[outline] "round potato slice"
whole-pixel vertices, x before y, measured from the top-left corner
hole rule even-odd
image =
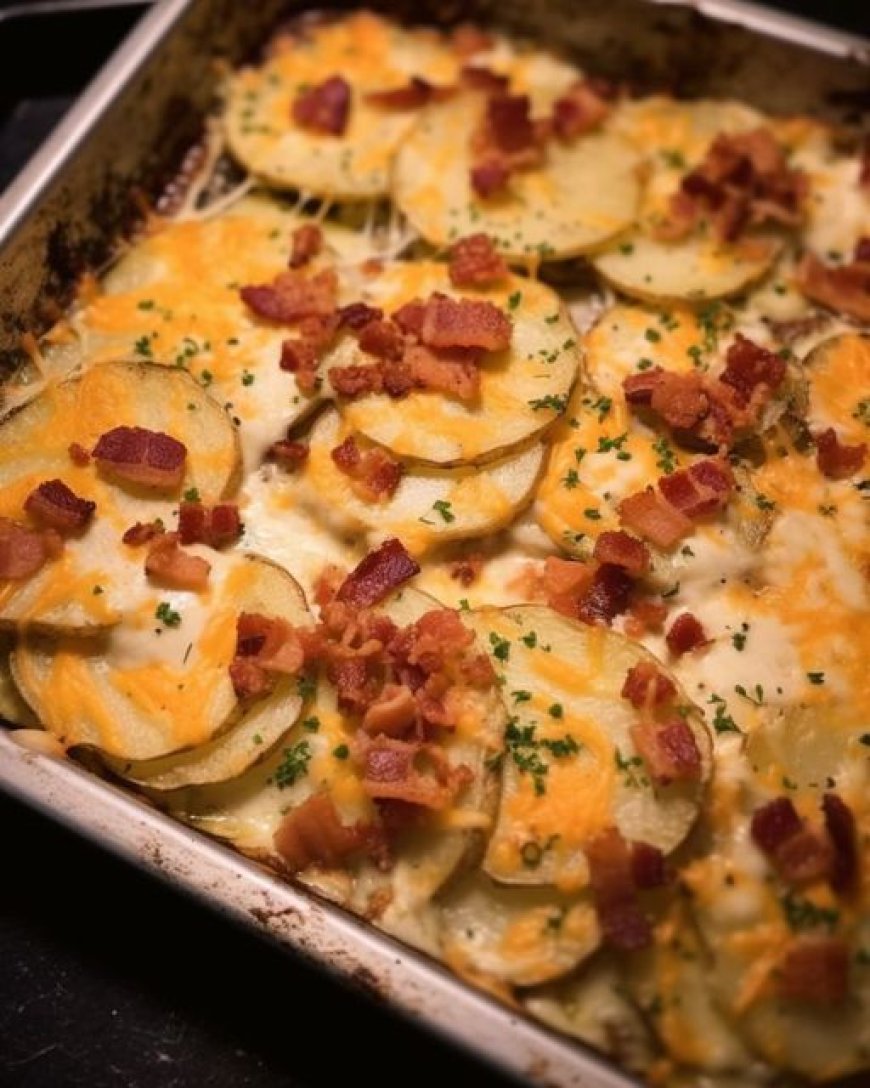
[[[404,29],[369,12],[358,12],[277,40],[270,59],[260,67],[243,69],[229,81],[224,125],[231,153],[251,172],[274,186],[300,190],[308,194],[344,200],[366,200],[386,195],[389,187],[389,172],[393,156],[415,119],[415,111],[386,108],[367,101],[367,94],[406,87],[412,77],[422,75],[436,86],[454,83],[459,58],[435,32]],[[349,84],[351,97],[346,130],[338,136],[301,127],[293,117],[293,105],[299,94],[338,75]]]
[[[867,440],[870,421],[870,392],[868,380],[870,373],[870,334],[854,332],[838,335],[825,340],[811,351],[804,361],[804,367],[809,383],[809,402],[808,421],[814,434],[833,426],[842,444],[859,444]]]
[[[243,611],[268,613],[276,601],[287,602],[288,591],[295,598],[296,589],[282,569],[253,555],[224,555],[201,548],[212,564],[209,588],[202,593],[154,591],[137,612],[128,614],[123,624],[91,639],[22,637],[14,653],[11,666],[16,684],[47,730],[69,748],[85,745],[123,761],[149,760],[204,745],[233,725],[242,712],[228,672],[236,650],[236,618]]]
[[[93,367],[80,376],[46,388],[37,398],[8,416],[0,426],[0,516],[22,520],[25,500],[32,490],[47,480],[60,479],[78,496],[96,503],[93,519],[81,535],[69,537],[62,553],[27,580],[0,583],[0,625],[83,634],[96,633],[115,623],[149,595],[142,551],[121,545],[122,534],[135,523],[162,519],[167,526],[173,523],[179,495],[142,487],[123,486],[103,476],[93,461],[78,465],[69,454],[71,444],[90,450],[101,435],[118,426],[135,426],[169,434],[186,445],[186,467],[180,493],[195,489],[204,503],[216,502],[236,486],[240,460],[237,433],[229,417],[188,373],[144,363],[116,362]]]
[[[274,689],[266,696],[257,700],[227,732],[195,748],[155,760],[135,762],[114,760],[105,756],[105,761],[119,776],[151,789],[168,790],[235,779],[266,754],[288,730],[299,716],[303,703],[297,677],[280,677]],[[265,569],[253,588],[254,593],[244,599],[245,611],[257,611],[286,621],[296,628],[311,626],[312,620],[302,590],[292,577],[276,565],[258,559]]]
[[[244,285],[269,283],[286,268],[291,249],[291,234],[307,221],[282,203],[260,196],[246,197],[215,218],[168,222],[135,245],[107,274],[100,292],[74,313],[68,331],[45,350],[49,367],[58,371],[124,357],[137,357],[186,370],[239,420],[246,469],[258,467],[271,443],[284,437],[288,427],[316,406],[319,397],[301,394],[293,374],[280,368],[281,345],[291,332],[287,327],[258,319],[242,300],[239,290]],[[326,222],[319,224],[325,249],[309,266],[312,275],[345,262],[359,262],[371,251],[363,234]]]
[[[302,471],[287,481],[297,501],[316,512],[325,521],[348,531],[362,528],[379,537],[398,536],[409,551],[418,556],[441,542],[481,536],[502,529],[530,499],[543,463],[543,447],[539,444],[519,453],[481,467],[442,468],[412,465],[406,466],[394,495],[375,501],[353,487],[353,481],[336,466],[331,453],[352,433],[333,409],[319,417],[310,434],[309,456]],[[358,446],[365,451],[368,444],[362,439]]]
[[[543,166],[512,174],[507,193],[483,200],[474,193],[470,183],[472,136],[482,116],[486,99],[471,92],[428,107],[402,146],[394,165],[392,195],[397,205],[427,241],[443,247],[460,237],[482,231],[490,235],[500,252],[517,261],[563,259],[589,252],[628,228],[635,219],[640,193],[637,153],[624,138],[607,129],[581,136],[569,143],[549,142]]]
[[[483,868],[493,879],[507,884],[556,885],[561,889],[583,889],[589,880],[584,845],[605,828],[616,826],[627,840],[644,841],[669,854],[683,841],[695,821],[711,768],[711,742],[699,712],[684,698],[679,699],[702,760],[700,779],[655,786],[635,748],[629,730],[639,721],[636,709],[620,694],[628,669],[641,661],[656,661],[647,651],[612,631],[575,622],[543,606],[525,606],[511,609],[481,609],[470,614],[469,621],[489,649],[494,668],[503,678],[503,696],[513,716],[507,733],[498,821],[488,845]]]
[[[502,456],[541,433],[564,409],[577,372],[579,357],[574,329],[556,294],[542,284],[513,276],[505,284],[473,292],[473,298],[490,302],[513,317],[512,345],[505,351],[488,355],[481,364],[481,391],[478,400],[469,403],[432,391],[416,391],[397,401],[384,394],[370,395],[351,401],[339,400],[339,409],[348,426],[404,458],[433,464],[450,465],[478,463]],[[391,264],[365,288],[363,300],[391,314],[408,302],[438,292],[460,299],[464,294],[451,285],[446,266],[433,261]],[[325,359],[323,368],[371,364],[373,358],[361,352],[355,339],[345,335]]]
[[[553,889],[507,887],[497,884],[483,872],[476,871],[465,876],[440,897],[440,913],[442,929],[441,948],[444,959],[460,973],[473,972],[475,976],[519,986],[537,985],[564,976],[595,951],[601,941],[596,913],[588,898],[562,895]]]

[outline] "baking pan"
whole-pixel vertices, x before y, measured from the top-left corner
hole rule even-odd
[[[231,0],[162,0],[146,17],[0,202],[0,363],[8,369],[18,362],[20,333],[45,331],[69,300],[80,272],[106,263],[118,238],[134,226],[145,202],[155,202],[200,132],[221,75],[218,59],[233,64],[251,56],[278,20],[302,9],[277,0],[242,5]],[[21,747],[10,733],[0,731],[0,787],[235,919],[299,951],[422,1020],[432,1028],[534,1084],[573,1088],[623,1088],[634,1083],[581,1045],[558,1036],[458,981],[451,973],[335,907],[323,903],[67,761],[54,759]],[[731,0],[700,0],[692,7],[632,0],[482,0],[463,4],[397,1],[370,5],[394,16],[437,22],[469,17],[570,49],[582,66],[604,75],[628,77],[640,88],[667,88],[684,95],[731,95],[776,112],[802,112],[854,128],[870,115],[870,43]]]

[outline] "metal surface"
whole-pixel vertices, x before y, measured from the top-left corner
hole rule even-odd
[[[185,150],[197,136],[220,77],[216,56],[234,64],[250,54],[289,6],[277,0],[242,5],[232,0],[162,0],[144,19],[0,202],[0,351],[7,365],[15,365],[20,330],[42,331],[67,302],[82,269],[103,264],[117,239],[142,211],[135,192],[153,200],[176,169]],[[631,1083],[581,1046],[564,1040],[464,985],[445,970],[335,908],[325,905],[71,764],[28,752],[0,731],[0,786],[165,880],[380,994],[441,1032],[532,1083],[567,1088],[623,1088]],[[840,123],[860,121],[870,103],[869,45],[861,40],[732,0],[700,0],[692,7],[628,0],[550,0],[532,6],[525,0],[488,0],[458,5],[397,0],[371,6],[419,20],[444,21],[457,13],[563,46],[592,71],[629,77],[641,87],[669,87],[686,94],[732,95],[773,110],[810,112]]]

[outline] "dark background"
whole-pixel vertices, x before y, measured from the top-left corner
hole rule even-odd
[[[508,1088],[513,1082],[378,1004],[157,883],[13,801],[0,797],[2,839],[0,877],[0,1088],[326,1088],[356,1078],[387,1088],[450,1080],[483,1088]],[[147,4],[134,0],[71,13],[37,14],[52,4],[0,2],[0,190],[9,182]],[[858,33],[870,34],[867,0],[780,0],[773,6]]]

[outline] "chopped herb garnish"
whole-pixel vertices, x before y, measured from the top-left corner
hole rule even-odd
[[[643,761],[640,756],[623,757],[621,751],[617,748],[614,754],[616,768],[623,774],[625,784],[630,787],[635,788],[648,785],[648,779],[641,772],[643,765]]]
[[[649,328],[644,331],[644,336],[647,341],[653,343],[659,342],[661,339],[661,333],[657,330],[653,328]]]
[[[189,503],[200,503],[200,494],[197,488],[193,487],[184,491],[182,497],[184,502]]]
[[[713,726],[717,734],[732,732],[737,733],[742,733],[733,718],[728,712],[727,704],[724,698],[714,693],[707,702],[715,707],[713,723]]]
[[[507,303],[509,310],[513,311],[517,309],[522,300],[522,292],[516,291],[509,296]]]
[[[567,489],[574,489],[580,484],[579,475],[576,469],[571,468],[562,479],[563,486]]]
[[[741,651],[745,648],[749,628],[749,624],[743,622],[741,625],[741,630],[732,634],[731,639],[733,645],[736,650]]]
[[[586,508],[583,512],[585,517],[591,520],[600,520],[602,516],[599,510],[595,508]]]
[[[242,375],[241,382],[243,386],[250,386],[254,383],[255,379],[255,375],[249,371],[245,370]]]
[[[656,465],[665,475],[670,475],[676,470],[676,457],[674,452],[668,441],[664,436],[660,436],[653,444],[653,448],[657,456]]]
[[[522,703],[530,701],[532,697],[531,691],[524,690],[517,690],[512,693],[514,701],[517,703]]]
[[[737,694],[754,705],[759,707],[764,705],[764,694],[763,687],[759,684],[755,685],[753,693],[749,693],[743,685],[737,684],[734,689]]]
[[[806,674],[810,683],[814,685],[823,685],[825,682],[825,673],[820,671],[811,671]]]
[[[521,641],[529,648],[535,648],[537,645],[537,632],[532,631],[521,637]]]
[[[291,786],[300,778],[307,773],[311,752],[308,740],[302,740],[297,744],[284,750],[281,762],[275,771],[275,783],[280,790]]]
[[[550,394],[544,397],[531,400],[527,402],[533,410],[552,410],[560,413],[564,411],[567,405],[567,394],[557,395]]]
[[[167,627],[178,627],[181,623],[182,618],[180,613],[172,608],[169,602],[163,601],[158,604],[155,613],[155,617],[163,623]]]
[[[332,753],[335,758],[341,760],[346,760],[351,752],[347,744],[342,744],[333,749]]]
[[[789,927],[794,930],[803,930],[824,927],[831,931],[835,929],[839,919],[839,912],[832,908],[825,908],[817,906],[808,900],[797,896],[790,892],[782,898],[781,903]]]
[[[564,712],[562,704],[556,703],[550,706],[548,710],[549,715],[554,718],[560,719],[564,716]]]
[[[93,587],[92,592],[93,595],[96,596],[102,595],[104,592],[104,588],[98,584]]]
[[[136,340],[134,344],[134,352],[147,358],[152,358],[152,348],[149,335],[143,335]]]
[[[318,732],[321,722],[317,716],[311,716],[302,720],[301,724],[303,729],[309,732]]]
[[[445,523],[451,523],[456,520],[456,516],[452,511],[450,502],[443,500],[438,500],[433,503],[433,508],[441,517]]]
[[[510,641],[498,635],[497,632],[490,632],[489,636],[489,640],[493,650],[493,655],[500,661],[504,662],[509,659],[510,651]]]

